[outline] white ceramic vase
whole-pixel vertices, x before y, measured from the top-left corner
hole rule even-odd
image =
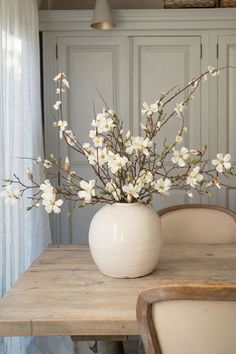
[[[152,272],[155,268],[159,260],[162,241],[161,236],[161,230],[159,217],[156,212],[149,207],[141,203],[116,203],[111,205],[107,205],[103,207],[96,213],[91,222],[89,232],[89,243],[92,256],[97,266],[102,273],[108,276],[116,278],[132,278],[144,276]]]

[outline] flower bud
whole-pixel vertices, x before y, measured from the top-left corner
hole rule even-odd
[[[68,156],[66,156],[64,166],[64,171],[67,172],[70,170],[70,162]]]
[[[131,135],[131,134],[130,130],[129,130],[126,135],[126,138],[129,139]]]
[[[220,181],[218,177],[217,176],[213,176],[215,177],[212,177],[212,181],[215,186],[219,189],[221,189]]]
[[[32,172],[28,167],[27,170],[27,178],[32,181],[33,180],[33,176]]]
[[[191,149],[190,151],[193,155],[198,156],[202,155],[201,154],[201,151],[195,149]]]
[[[191,198],[193,198],[193,194],[189,189],[187,192],[187,195]]]

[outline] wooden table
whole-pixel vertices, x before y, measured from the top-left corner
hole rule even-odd
[[[138,329],[136,321],[136,301],[139,293],[145,288],[170,284],[229,283],[236,285],[236,245],[199,245],[190,246],[184,245],[163,247],[161,259],[155,272],[147,277],[132,279],[115,279],[104,276],[99,272],[91,258],[88,246],[68,245],[54,245],[46,249],[42,254],[20,278],[14,286],[4,297],[0,302],[0,336],[34,336],[47,335],[92,336],[117,336],[138,335]]]

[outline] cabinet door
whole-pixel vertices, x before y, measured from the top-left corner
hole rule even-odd
[[[229,152],[232,157],[232,163],[235,168],[236,162],[236,147],[235,143],[236,123],[236,35],[230,35],[226,36],[218,36],[218,68],[229,66],[227,70],[222,70],[218,78],[218,95],[217,100],[218,108],[218,112],[216,128],[217,128],[218,152],[222,152],[224,153]],[[233,179],[225,181],[234,188],[226,187],[218,193],[218,203],[221,205],[226,206],[235,211],[236,211],[236,188],[236,181]]]
[[[200,55],[201,44],[200,37],[135,37],[133,40],[133,117],[135,117],[133,124],[134,130],[136,134],[140,134],[140,128],[141,116],[140,111],[143,102],[152,103],[158,99],[161,91],[166,91],[175,86],[183,87],[193,78],[200,74],[201,68],[201,53]],[[185,111],[186,123],[188,130],[184,143],[186,147],[192,147],[199,148],[201,145],[200,92],[195,94],[194,100],[190,104],[188,110]],[[171,192],[169,197],[165,200],[159,198],[154,202],[157,209],[170,205],[192,202],[199,202],[199,195],[192,199],[186,196],[184,191],[176,190]],[[162,149],[162,145],[165,138],[167,138],[167,143],[173,141],[180,126],[178,119],[173,119],[168,123],[159,136],[157,143],[160,149]],[[185,98],[182,96],[172,103],[180,102]]]
[[[65,71],[70,83],[70,89],[65,96],[63,108],[63,119],[67,120],[70,128],[75,134],[80,142],[90,142],[89,132],[94,114],[93,103],[97,113],[102,111],[104,105],[98,93],[100,93],[110,107],[119,113],[124,119],[126,128],[129,127],[129,42],[128,38],[110,37],[65,37],[57,37],[58,53],[58,71]],[[61,216],[61,242],[87,243],[88,230],[91,219],[95,212],[98,210],[99,206],[88,206],[82,209],[75,210],[69,218],[65,217],[71,207],[68,202],[67,208],[65,207]],[[77,154],[68,151],[66,145],[60,147],[59,156],[64,159],[67,154],[72,162],[71,170],[75,171],[79,171],[80,176],[88,178],[94,177],[91,172],[87,162]]]

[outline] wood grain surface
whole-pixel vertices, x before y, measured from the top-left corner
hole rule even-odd
[[[134,279],[115,279],[107,277],[101,274],[92,260],[88,246],[68,245],[55,245],[46,249],[43,253],[21,277],[12,289],[0,301],[0,336],[56,335],[105,336],[135,335],[139,334],[136,318],[136,304],[139,293],[145,289],[158,286],[179,285],[184,286],[188,285],[215,284],[236,286],[236,245],[206,245],[188,246],[184,245],[178,246],[172,245],[163,248],[160,261],[155,272],[146,277]]]

